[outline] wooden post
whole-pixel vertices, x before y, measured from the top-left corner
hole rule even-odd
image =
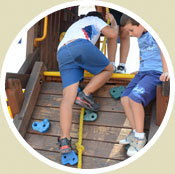
[[[41,87],[43,83],[44,79],[44,75],[43,73],[46,69],[43,63],[44,62],[36,62],[34,66],[28,82],[26,88],[24,95],[25,96],[24,100],[20,113],[16,115],[14,119],[14,123],[20,134],[24,137],[33,111],[39,95]]]
[[[163,82],[163,84],[162,85],[158,85],[157,88],[156,106],[156,125],[160,126],[161,123],[163,119],[167,109],[169,98],[169,85],[168,87],[169,83],[167,82]]]
[[[26,59],[18,72],[20,74],[30,74],[34,65],[34,64],[37,60],[38,62],[40,58],[40,49],[38,48],[36,48],[34,52],[28,55]]]
[[[22,84],[22,89],[25,89],[30,76],[29,74],[25,74],[13,73],[6,73],[6,88],[8,88],[7,85],[7,80],[10,79],[16,79],[20,80],[21,86]]]
[[[6,80],[6,94],[8,99],[8,103],[11,109],[12,115],[13,117],[20,112],[22,105],[22,104],[24,100],[24,95],[22,91],[22,87],[21,82],[19,79],[15,79],[11,78]]]

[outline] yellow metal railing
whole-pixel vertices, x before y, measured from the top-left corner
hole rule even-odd
[[[135,74],[121,74],[113,73],[111,77],[112,78],[125,78],[130,79],[134,78]],[[44,74],[44,76],[51,76],[60,77],[60,72],[52,71],[45,71]],[[94,75],[88,72],[84,72],[84,77],[93,77]]]
[[[44,27],[43,36],[39,38],[35,38],[34,41],[34,47],[37,47],[38,46],[38,42],[39,42],[43,41],[46,37],[47,35],[48,21],[48,17],[47,15],[44,19]]]
[[[67,32],[63,32],[60,34],[59,41],[61,42],[63,38],[66,33]]]

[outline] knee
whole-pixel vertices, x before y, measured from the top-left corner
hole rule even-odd
[[[70,109],[72,109],[74,104],[74,101],[71,100],[66,98],[62,98],[61,105],[60,103],[60,108],[62,108],[63,110],[63,108],[67,110]]]
[[[107,71],[112,74],[114,70],[113,65],[111,63],[103,70]]]
[[[67,105],[68,107],[68,105],[72,107],[74,103],[75,97],[73,97],[73,96],[68,94],[64,94],[61,102],[61,105]]]

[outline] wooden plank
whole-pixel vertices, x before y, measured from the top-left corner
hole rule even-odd
[[[108,159],[98,158],[85,156],[83,155],[82,157],[83,161],[82,168],[85,169],[93,169],[98,168],[105,167],[116,164],[122,161],[118,160],[116,160]],[[53,152],[40,150],[37,150],[40,154],[53,161],[59,164],[61,164],[61,154],[57,152]],[[68,166],[70,167],[77,168],[77,165],[73,166]]]
[[[53,55],[54,60],[53,62],[53,66],[52,70],[54,71],[58,71],[59,67],[58,69],[58,63],[56,57],[57,59],[57,48],[59,43],[59,39],[58,38],[60,34],[60,23],[61,11],[57,11],[56,13],[56,17],[54,22],[54,26],[55,32],[53,33],[55,33],[53,37],[54,37],[54,46],[53,50],[54,48]]]
[[[48,69],[48,58],[47,60],[48,56],[48,33],[46,37],[42,42],[39,42],[40,52],[41,61],[43,61],[47,69]],[[41,37],[44,30],[44,17],[41,21],[40,25],[40,29]],[[48,32],[48,28],[49,24],[48,23],[47,30],[47,34]],[[48,21],[50,21],[49,18],[49,14],[48,17]]]
[[[25,61],[18,72],[20,74],[30,74],[34,65],[36,61],[39,61],[40,57],[40,52],[39,48],[36,48],[34,52],[31,54],[29,54]]]
[[[167,109],[169,98],[170,97],[162,96],[162,86],[160,85],[157,86],[157,90],[156,105],[156,125],[160,126],[161,123],[163,119]]]
[[[22,91],[22,87],[21,82],[19,79],[12,79],[10,78],[6,80],[6,94],[8,99],[8,103],[11,109],[12,115],[14,116],[20,112],[24,99],[24,95]]]
[[[150,127],[148,135],[148,141],[150,141],[153,136],[154,136],[157,131],[159,127],[159,126],[156,125],[156,102],[153,103],[152,115],[151,113]]]
[[[87,140],[83,140],[83,144],[85,148],[85,150],[83,153],[83,155],[91,157],[95,157],[108,159],[119,160],[125,160],[126,158],[126,154],[125,149],[123,145],[111,143],[94,141]],[[29,134],[27,133],[25,137],[25,140],[30,144],[32,148],[39,150],[43,150],[47,151],[58,152],[58,146],[57,137],[42,135],[33,134]],[[79,140],[77,139],[72,139],[72,148],[76,151],[75,143]]]
[[[54,26],[53,24],[52,26],[52,19],[54,14],[55,13],[51,14],[47,17],[49,17],[48,22],[48,27],[47,38],[48,48],[47,63],[47,68],[48,70],[52,70],[53,56],[52,58],[53,52],[53,34],[52,30]]]
[[[26,52],[26,56],[27,56],[32,53],[33,53],[34,46],[33,46],[35,35],[35,25],[33,26],[28,30],[27,35],[27,41]]]
[[[84,121],[84,124],[89,125],[93,125],[104,126],[115,127],[119,127],[123,126],[123,128],[131,128],[131,127],[128,120],[127,121],[126,117],[124,113],[103,112],[98,112],[98,119],[93,122],[88,122]],[[59,108],[55,108],[45,107],[36,106],[32,115],[32,119],[35,119],[42,120],[46,118],[50,120],[51,121],[60,121],[60,112]],[[79,123],[80,111],[80,110],[73,109],[73,116],[72,123]],[[145,120],[145,129],[149,130],[149,125],[150,115],[146,115]]]
[[[30,76],[29,74],[25,74],[13,73],[6,73],[6,82],[7,80],[7,79],[12,78],[18,79],[22,82],[21,83],[23,89],[27,87],[26,86]]]
[[[88,125],[84,125],[83,128],[83,139],[89,140],[100,141],[108,142],[119,143],[119,140],[123,139],[130,133],[131,129],[121,128],[110,127],[104,126]],[[51,126],[50,127],[48,132],[44,133],[44,135],[55,136],[60,136],[61,134],[60,126],[60,122],[56,122],[50,121]],[[71,134],[70,134],[72,138],[78,138],[79,126],[79,124],[75,124],[73,123],[71,127]],[[26,132],[40,134],[32,129],[32,123],[35,121],[39,121],[37,120],[31,120],[27,131]]]
[[[99,111],[105,111],[120,112],[124,112],[123,108],[120,101],[112,99],[113,98],[105,98],[105,101],[104,98],[94,98],[97,103],[101,105],[100,106]],[[62,96],[58,95],[42,94],[40,94],[37,102],[37,106],[54,107],[60,107],[61,99],[62,101]],[[74,105],[73,108],[77,108],[81,109],[80,108],[78,105]]]
[[[95,97],[94,96],[95,101],[100,105],[99,111],[110,112],[124,112],[124,110],[121,104],[120,100],[116,100],[112,98]],[[42,94],[40,94],[36,105],[38,106],[51,107],[59,108],[60,107],[61,99],[62,101],[62,96],[60,95],[43,94]],[[145,109],[146,114],[150,114],[151,112],[151,105],[148,105]],[[81,107],[75,104],[74,104],[73,108],[76,109],[80,109]]]
[[[164,96],[169,97],[170,87],[170,81],[164,81],[166,82],[162,82],[162,96]]]
[[[25,98],[21,109],[20,113],[16,115],[14,119],[14,123],[19,132],[22,136],[24,136],[30,119],[36,103],[40,90],[44,80],[43,71],[44,73],[45,68],[42,62],[36,62],[33,69],[29,79],[29,81],[26,88],[24,95]]]
[[[88,122],[84,121],[84,124],[90,124],[102,126],[120,127],[121,127],[121,125],[126,128],[130,128],[130,126],[128,120],[127,121],[124,113],[102,112],[98,112],[98,119],[93,122]],[[47,118],[52,121],[60,121],[60,112],[59,108],[55,108],[45,107],[36,106],[32,115],[33,120],[34,119],[38,119],[41,120],[45,118]],[[80,111],[81,110],[73,109],[73,118],[72,122],[75,123],[79,123]]]
[[[53,94],[62,95],[62,83],[52,82],[45,82],[41,90],[41,93],[44,94]],[[118,86],[119,85],[104,85],[103,87],[96,91],[93,95],[93,96],[100,97],[107,97],[111,98],[110,92],[109,92],[111,88]]]

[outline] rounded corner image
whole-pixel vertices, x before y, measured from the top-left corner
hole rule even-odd
[[[4,61],[2,72],[4,89],[1,97],[6,118],[12,129],[15,135],[27,149],[30,146],[28,150],[36,157],[47,164],[66,171],[81,172],[75,168],[86,169],[91,169],[98,171],[107,171],[124,166],[144,153],[158,139],[166,125],[174,102],[174,83],[174,74],[171,62],[167,51],[163,43],[151,27],[140,18],[128,10],[113,4],[101,2],[92,2],[88,4],[79,1],[60,5],[39,15],[24,28],[19,34],[12,43]],[[93,66],[97,61],[85,61],[81,58],[88,46],[89,50],[86,53],[86,59],[93,57],[91,53],[106,57],[108,62],[114,70],[110,75],[106,82],[101,86],[95,81],[100,87],[94,91],[90,97],[83,92],[94,77],[100,76],[104,71],[110,70],[101,67],[100,60],[96,67],[100,69],[98,73],[88,67]],[[70,95],[69,101],[72,101],[71,94],[64,85],[66,81],[70,86],[75,83],[73,74],[81,71],[74,71],[75,67],[83,70],[83,75],[76,90],[77,94],[74,96],[75,104],[72,102],[69,126],[63,118],[63,111],[68,111],[63,106],[63,99],[67,100],[65,93]],[[129,120],[128,111],[125,107],[135,103],[139,104],[134,111],[130,107],[131,117],[141,108],[143,114],[142,129],[142,134],[136,134],[137,129],[136,124]],[[158,78],[162,75],[161,64],[157,64],[162,55],[165,57],[169,72],[170,80],[161,82]],[[103,18],[93,22],[86,23],[85,19],[90,11],[101,13]],[[130,16],[136,21],[139,25],[129,26],[120,20],[123,14]],[[144,72],[147,67],[148,80],[144,84],[142,88],[139,86],[142,79],[140,71]],[[154,97],[148,97],[144,95],[152,86],[147,88],[150,81],[155,81],[154,90],[146,95],[154,94]],[[156,59],[147,64],[148,60],[146,56],[152,56],[155,50],[159,54]],[[68,127],[70,137],[63,137],[64,127]],[[63,59],[59,58],[63,55],[65,56],[64,47],[68,50],[69,54]],[[98,48],[97,53],[90,50],[89,43],[96,49]],[[76,22],[77,32],[71,28]],[[113,51],[115,51],[115,59],[110,59]],[[116,37],[111,35],[109,31],[116,32]],[[74,54],[78,55],[80,51],[82,55],[78,57],[74,58]],[[106,13],[112,15],[107,19],[105,18]],[[113,46],[110,45],[111,40],[116,42]],[[71,54],[73,61],[67,60]],[[121,53],[126,55],[122,61]],[[87,70],[85,67],[84,63],[88,63]],[[136,28],[140,34],[134,32]],[[80,42],[82,40],[90,43]],[[69,67],[68,72],[64,70]],[[97,16],[91,19],[96,20]],[[141,79],[136,81],[136,77]],[[123,52],[121,48],[125,48]],[[24,141],[21,141],[21,136]]]

